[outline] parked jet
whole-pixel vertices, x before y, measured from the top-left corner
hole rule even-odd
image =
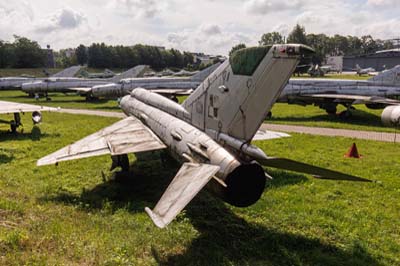
[[[10,121],[0,120],[0,123],[10,124],[11,132],[15,133],[18,127],[22,125],[21,120],[20,113],[25,113],[29,112],[32,113],[32,120],[35,125],[41,122],[42,118],[41,111],[56,111],[59,109],[53,108],[27,104],[13,103],[15,102],[0,101],[0,114],[14,114],[14,120]]]
[[[31,82],[22,84],[22,90],[30,95],[39,94],[44,94],[49,101],[48,92],[60,92],[64,93],[73,92],[85,92],[87,89],[97,85],[101,85],[105,84],[114,83],[126,78],[133,77],[141,76],[147,70],[147,66],[142,65],[129,69],[129,70],[110,79],[96,79],[74,78],[50,78],[35,82]],[[90,95],[87,96],[90,97]]]
[[[390,105],[400,105],[400,101],[388,98],[400,97],[400,65],[393,68],[394,69],[383,71],[377,76],[365,81],[345,80],[319,79],[290,79],[287,85],[282,92],[277,101],[292,104],[307,105],[311,104],[316,105],[330,114],[336,114],[337,105],[341,104],[347,107],[347,110],[341,113],[341,117],[350,117],[352,106],[356,104],[365,104],[368,108],[375,109],[384,108]]]
[[[5,89],[9,89],[13,90],[21,88],[21,87],[23,83],[36,82],[42,81],[48,78],[23,77],[7,77],[3,78],[0,78],[0,90]],[[71,77],[75,76],[78,71],[80,70],[81,66],[72,66],[51,76],[52,78],[63,77]]]
[[[375,69],[370,67],[371,68],[368,68],[362,69],[357,63],[356,68],[357,74],[360,76],[364,75],[368,75],[373,72],[377,72],[376,71]]]
[[[124,97],[120,102],[122,110],[129,117],[39,160],[38,165],[47,165],[69,160],[111,153],[113,157],[113,167],[120,166],[126,169],[129,165],[127,154],[167,148],[173,157],[183,165],[153,210],[146,208],[147,213],[158,227],[162,228],[169,224],[176,216],[197,194],[206,184],[217,195],[234,206],[243,207],[249,206],[257,202],[265,189],[266,175],[261,165],[316,175],[320,178],[363,181],[368,180],[309,165],[286,159],[269,157],[260,149],[250,144],[258,129],[296,67],[301,55],[314,52],[311,48],[301,45],[288,44],[243,49],[236,52],[196,89],[182,105],[174,102],[162,96],[140,88],[134,89],[130,95]]]
[[[219,63],[205,69],[189,78],[173,78],[169,77],[159,78],[136,78],[124,79],[116,83],[112,83],[104,85],[99,85],[85,91],[95,98],[109,98],[114,99],[129,95],[132,90],[140,87],[160,94],[171,98],[177,101],[176,96],[183,95],[189,95],[195,89],[213,72],[221,65]]]
[[[91,73],[85,70],[82,70],[80,73],[80,75],[86,78],[111,78],[115,76],[116,74],[112,71],[108,69],[105,69],[104,72],[100,73]]]

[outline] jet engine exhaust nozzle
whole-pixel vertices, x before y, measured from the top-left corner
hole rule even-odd
[[[225,182],[227,184],[227,188],[225,200],[230,204],[237,207],[246,207],[251,205],[257,202],[260,198],[264,190],[266,182],[266,178],[265,173],[262,167],[258,164],[243,164],[239,166],[226,177]]]

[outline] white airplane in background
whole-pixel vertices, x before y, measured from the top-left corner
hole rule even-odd
[[[14,120],[10,121],[0,120],[0,124],[1,123],[9,124],[11,129],[11,133],[16,133],[18,127],[22,125],[21,118],[20,114],[28,113],[32,113],[32,120],[34,124],[38,124],[42,121],[42,117],[41,112],[44,111],[57,111],[60,109],[50,107],[46,107],[34,105],[17,103],[4,101],[0,101],[0,114],[14,114]]]
[[[376,71],[374,68],[368,67],[370,68],[366,68],[362,69],[357,63],[356,67],[356,71],[359,76],[366,75],[368,75],[373,72],[377,72]]]
[[[22,90],[30,95],[40,94],[41,95],[45,95],[49,101],[48,93],[55,92],[65,93],[72,92],[77,92],[86,95],[89,101],[91,95],[86,93],[87,89],[97,85],[101,85],[118,82],[119,81],[126,78],[142,76],[147,69],[147,66],[139,65],[109,79],[100,79],[78,78],[67,78],[61,77],[44,79],[40,81],[31,82],[22,84]]]
[[[21,88],[21,87],[23,83],[34,82],[42,81],[43,80],[48,79],[48,77],[44,78],[24,77],[3,77],[5,78],[0,78],[0,90],[15,90]],[[73,77],[80,71],[81,67],[82,66],[72,66],[57,73],[53,75],[51,75],[52,78],[65,77]]]
[[[387,108],[382,114],[382,121],[388,125],[389,117],[396,114],[394,108],[400,109],[400,101],[395,99],[400,97],[400,65],[389,70],[385,70],[378,75],[367,80],[350,80],[328,79],[306,79],[300,78],[290,79],[288,83],[277,100],[277,102],[302,105],[302,106],[311,105],[315,105],[323,109],[329,114],[336,114],[339,103],[347,108],[340,116],[346,118],[351,116],[351,109],[353,109],[353,105],[360,104],[364,104],[371,109],[380,109]],[[400,115],[394,119],[396,120],[400,119]]]

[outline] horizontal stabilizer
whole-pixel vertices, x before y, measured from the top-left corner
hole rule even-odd
[[[148,128],[140,121],[133,117],[128,117],[81,140],[37,161],[38,166],[53,164],[63,161],[71,160],[90,157],[107,154],[118,155],[163,149],[166,147],[160,139]]]
[[[253,137],[253,141],[260,140],[268,140],[277,139],[281,138],[290,137],[290,135],[285,133],[272,131],[267,130],[263,130],[259,129],[256,133],[257,134]]]
[[[270,167],[308,174],[312,175],[316,178],[322,179],[341,180],[354,181],[367,182],[371,182],[370,180],[350,175],[331,170],[314,166],[307,164],[284,158],[279,158],[269,157],[266,159],[258,160],[261,164],[265,166]]]
[[[180,212],[200,191],[220,169],[221,167],[207,164],[184,163],[181,168],[155,207],[153,211],[146,207],[145,210],[154,222],[159,228],[163,228],[169,224]]]

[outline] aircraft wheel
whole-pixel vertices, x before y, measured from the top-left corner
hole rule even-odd
[[[15,134],[17,131],[17,127],[18,129],[17,123],[13,120],[12,122],[11,120],[10,126],[11,132]]]
[[[352,117],[352,115],[351,111],[345,110],[346,111],[342,111],[339,115],[340,119],[346,120],[347,119],[348,119]]]
[[[328,108],[324,110],[328,113],[327,114],[331,115],[335,115],[337,111],[337,108],[335,107],[331,108]]]

